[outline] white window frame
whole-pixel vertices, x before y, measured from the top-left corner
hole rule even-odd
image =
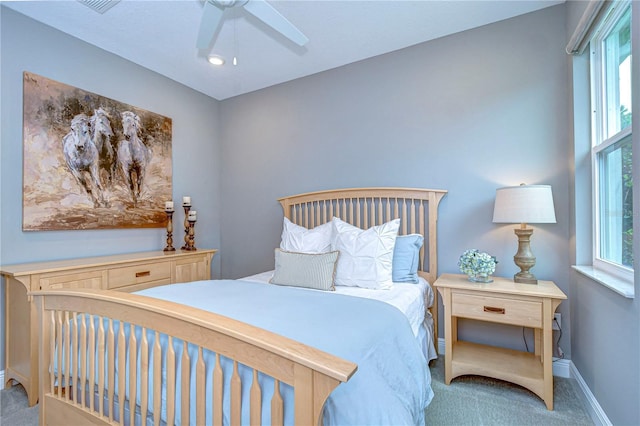
[[[608,104],[604,95],[607,83],[605,79],[604,62],[602,45],[604,40],[615,26],[631,4],[630,0],[616,2],[606,15],[605,22],[592,39],[590,44],[591,58],[591,69],[592,141],[591,159],[592,163],[593,213],[593,249],[592,256],[594,269],[601,270],[627,282],[633,282],[634,276],[633,269],[601,258],[600,190],[599,186],[600,178],[600,164],[598,160],[599,154],[611,146],[630,136],[632,132],[631,126],[605,139],[608,115],[606,111]],[[634,252],[634,257],[639,254]]]

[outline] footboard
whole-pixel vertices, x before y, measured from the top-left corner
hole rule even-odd
[[[259,328],[219,315],[178,304],[138,295],[100,290],[58,290],[31,293],[36,304],[39,317],[40,424],[223,424],[223,417],[232,424],[269,422],[273,424],[317,424],[321,423],[323,405],[331,392],[355,373],[357,366],[353,363]]]

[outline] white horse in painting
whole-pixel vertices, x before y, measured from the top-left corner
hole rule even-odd
[[[114,134],[111,127],[110,121],[106,113],[102,108],[94,109],[94,113],[90,119],[91,137],[97,149],[99,158],[98,165],[100,171],[104,170],[107,178],[102,181],[111,185],[115,176],[115,172],[117,167],[116,154],[111,141]]]
[[[63,151],[66,162],[71,172],[81,186],[86,192],[92,201],[95,207],[108,206],[107,202],[104,198],[103,188],[100,182],[98,167],[98,151],[91,138],[89,118],[84,114],[78,114],[72,119],[69,133],[63,137]],[[95,188],[95,193],[93,188],[91,182]],[[90,179],[87,179],[87,174]]]
[[[130,188],[133,201],[135,205],[140,197],[145,176],[149,153],[147,148],[139,137],[139,133],[141,129],[140,119],[134,112],[126,111],[121,114],[124,139],[119,142],[118,151],[118,161],[126,182]]]

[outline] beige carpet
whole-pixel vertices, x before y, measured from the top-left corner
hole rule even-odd
[[[543,400],[525,388],[503,381],[477,376],[462,376],[454,379],[450,385],[444,385],[444,360],[442,357],[431,363],[432,386],[435,396],[425,413],[426,424],[442,426],[447,425],[546,425],[594,425],[588,413],[582,392],[574,379],[554,377],[554,411],[547,410]]]

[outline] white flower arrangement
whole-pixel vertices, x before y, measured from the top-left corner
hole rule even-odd
[[[461,256],[458,263],[461,272],[469,276],[480,275],[491,276],[495,271],[496,265],[498,262],[495,257],[483,252],[480,252],[476,249],[467,249]]]

